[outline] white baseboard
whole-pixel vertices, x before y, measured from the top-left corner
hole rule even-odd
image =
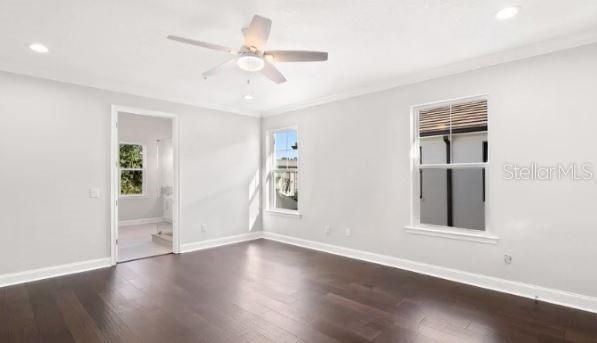
[[[532,299],[537,299],[541,301],[591,312],[597,313],[597,297],[593,297],[555,289],[473,273],[458,270],[399,258],[313,241],[293,237],[270,232],[263,232],[263,238],[306,248],[360,260],[415,272],[470,285]]]
[[[108,267],[111,265],[110,258],[103,258],[62,265],[43,268],[8,274],[0,275],[0,287],[40,280],[60,276],[77,273],[102,268]]]
[[[263,232],[250,232],[247,233],[231,236],[190,243],[182,244],[181,247],[181,253],[185,253],[200,250],[212,248],[220,246],[238,243],[263,238]]]
[[[7,286],[29,282],[60,276],[82,272],[111,266],[111,259],[109,257],[99,259],[80,262],[25,271],[21,272],[0,275],[0,288]],[[232,236],[208,240],[181,245],[181,253],[183,253],[211,248],[263,238],[263,234],[260,230],[259,232],[253,232]],[[158,223],[163,219],[160,217]],[[138,224],[129,224],[132,225],[140,225]]]
[[[510,294],[591,312],[597,313],[597,297],[588,296],[560,290],[478,274],[433,265],[334,245],[268,232],[252,232],[243,234],[185,244],[181,244],[181,252],[185,253],[264,238],[270,240],[369,262],[411,271],[461,283]],[[0,275],[0,287],[82,272],[111,266],[110,257],[93,260],[85,261],[9,274]]]
[[[164,218],[160,217],[151,217],[149,218],[143,218],[119,221],[119,226],[128,226],[137,225],[152,224],[157,223],[164,222]]]

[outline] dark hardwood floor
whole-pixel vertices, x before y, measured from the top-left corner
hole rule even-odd
[[[9,287],[0,288],[0,342],[297,342],[597,342],[597,315],[494,292],[413,273],[264,240],[250,242],[180,255],[169,255],[124,263],[115,267]]]

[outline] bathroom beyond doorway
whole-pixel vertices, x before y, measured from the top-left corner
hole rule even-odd
[[[114,201],[112,231],[113,240],[112,263],[122,262],[176,252],[177,242],[176,228],[177,168],[175,138],[176,134],[175,125],[176,117],[169,117],[162,115],[146,114],[142,112],[122,109],[113,111],[115,122],[112,144],[114,149],[113,192]]]

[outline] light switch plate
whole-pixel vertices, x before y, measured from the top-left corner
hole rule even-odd
[[[89,190],[89,197],[92,198],[100,198],[100,190],[97,188],[92,188],[90,189]]]

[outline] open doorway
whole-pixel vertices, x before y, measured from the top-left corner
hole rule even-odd
[[[112,147],[112,193],[114,202],[112,209],[112,260],[113,264],[149,257],[178,252],[178,205],[177,118],[173,115],[114,106],[112,113],[113,120]]]

